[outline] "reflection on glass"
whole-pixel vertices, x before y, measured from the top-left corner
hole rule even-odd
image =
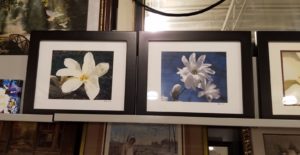
[[[284,98],[283,96],[282,103],[285,105],[294,105],[298,103],[298,101],[296,97],[294,96],[285,96]]]
[[[158,93],[155,91],[148,91],[147,95],[147,99],[150,100],[157,100],[158,98]]]
[[[186,17],[166,17],[159,15],[154,16],[148,11],[145,12],[145,31],[151,31],[152,29],[161,30],[234,30],[249,30],[253,31],[260,30],[299,30],[300,26],[300,0],[284,0],[286,1],[278,0],[228,0],[213,9],[198,15]],[[146,0],[147,5],[161,11],[169,13],[182,13],[193,12],[204,8],[216,2],[218,0],[201,0],[203,1],[195,0]]]

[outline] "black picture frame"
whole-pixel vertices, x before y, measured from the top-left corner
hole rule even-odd
[[[24,101],[23,113],[28,113],[33,114],[37,113],[42,114],[65,113],[83,113],[114,114],[129,114],[134,113],[135,94],[136,56],[136,32],[98,32],[90,31],[86,32],[82,31],[35,31],[31,33],[30,52],[28,58],[28,62]],[[100,54],[94,57],[100,57],[107,58],[106,68],[107,78],[104,74],[102,79],[110,79],[110,81],[104,84],[105,87],[101,87],[100,79],[98,73],[94,72],[98,77],[98,83],[100,86],[100,90],[96,96],[90,97],[87,92],[95,89],[86,90],[83,94],[87,97],[79,97],[80,93],[66,97],[65,95],[51,96],[50,85],[53,80],[51,76],[53,71],[54,66],[59,59],[64,67],[69,68],[65,64],[66,58],[72,58],[77,62],[83,73],[85,58],[88,54],[87,60],[91,60],[90,55]],[[100,92],[106,88],[110,89],[105,97],[99,97]],[[80,57],[81,61],[70,56],[74,53],[77,54],[84,53]],[[100,60],[93,59],[94,65],[100,64]],[[58,79],[57,70],[54,77]],[[91,73],[85,78],[93,77]],[[45,83],[50,83],[45,85],[44,90],[41,89]],[[68,57],[62,58],[63,53]],[[81,75],[76,78],[82,80]],[[78,89],[83,88],[84,83]],[[57,87],[61,90],[56,92],[62,91],[61,87]],[[40,94],[43,90],[44,95]],[[87,61],[89,65],[91,61]],[[64,81],[60,86],[62,86]]]
[[[229,32],[213,31],[180,31],[176,32],[168,31],[163,32],[139,32],[138,61],[138,87],[137,98],[136,113],[142,115],[163,115],[186,116],[230,117],[254,117],[253,81],[252,76],[252,58],[251,33],[244,31]],[[222,112],[222,108],[216,108],[217,111],[210,112],[206,111],[198,112],[199,108],[195,110],[188,111],[184,111],[180,108],[173,110],[165,110],[165,107],[159,107],[154,110],[148,110],[147,96],[148,86],[154,83],[149,84],[149,81],[160,83],[161,73],[159,71],[148,74],[149,70],[148,65],[159,64],[158,67],[151,67],[153,68],[161,70],[161,63],[159,59],[163,50],[165,51],[174,49],[173,46],[180,48],[180,51],[189,51],[189,49],[183,50],[188,46],[183,45],[186,43],[197,44],[194,46],[199,47],[198,43],[208,47],[209,48],[214,49],[214,47],[222,46],[226,47],[227,43],[232,43],[239,44],[235,50],[240,50],[238,51],[225,51],[228,56],[228,52],[232,56],[240,55],[240,62],[234,66],[240,66],[240,73],[231,72],[230,77],[231,78],[236,76],[240,78],[240,89],[238,92],[242,92],[241,99],[237,104],[241,105],[242,112],[238,113],[230,112]],[[152,48],[158,47],[157,51],[149,51],[149,42],[154,44],[158,43],[160,44]],[[149,53],[152,54],[158,51],[159,54],[152,56],[152,59],[157,61],[149,62]],[[158,75],[157,80],[149,79],[149,74],[157,76]],[[166,48],[162,46],[165,44],[169,44]],[[164,96],[158,93],[157,92],[156,96]],[[233,66],[226,66],[227,69]],[[201,52],[201,49],[196,50]],[[158,87],[162,87],[159,84]],[[162,90],[156,90],[159,92]],[[235,92],[229,92],[232,93],[237,93]],[[215,49],[220,49],[221,47]]]
[[[258,71],[259,100],[260,104],[260,117],[263,118],[286,119],[300,119],[300,113],[294,111],[300,108],[299,104],[294,106],[285,106],[283,100],[285,95],[290,96],[286,94],[288,85],[284,82],[285,78],[288,83],[289,77],[283,73],[283,67],[288,67],[290,65],[284,65],[288,60],[290,64],[294,60],[286,59],[282,53],[287,53],[294,54],[291,52],[297,52],[297,46],[300,42],[300,33],[291,31],[257,31],[257,41],[258,55],[257,59]],[[287,68],[286,68],[287,72],[291,72]],[[300,52],[300,46],[298,49]]]

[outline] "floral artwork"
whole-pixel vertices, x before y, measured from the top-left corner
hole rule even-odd
[[[282,70],[283,76],[282,74],[283,80],[283,91],[284,97],[282,101],[284,106],[300,106],[300,69],[299,71],[300,63],[300,51],[281,51],[282,66]]]
[[[227,83],[226,60],[226,52],[162,52],[162,63],[161,78],[162,100],[174,101],[195,102],[204,102],[227,103]]]
[[[49,93],[49,99],[78,99],[101,100],[111,100],[112,83],[113,57],[113,52],[105,51],[66,51],[54,50],[53,52],[51,73]]]
[[[106,145],[109,145],[105,151],[105,155],[155,155],[153,154],[160,155],[182,155],[181,150],[179,145],[181,144],[181,136],[178,125],[171,125],[151,124],[153,125],[145,124],[121,124],[115,123],[111,125],[107,137],[106,141]]]
[[[21,80],[2,80],[4,79],[0,80],[0,113],[11,114],[15,114],[20,112],[21,100],[22,89],[23,85],[23,81]]]

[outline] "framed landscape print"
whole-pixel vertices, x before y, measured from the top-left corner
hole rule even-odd
[[[105,144],[105,148],[104,155],[130,155],[159,154],[182,155],[182,137],[181,128],[179,125],[147,124],[119,124],[108,124],[106,135]]]
[[[300,73],[299,71],[300,63],[300,41],[299,32],[270,32],[257,32],[258,53],[258,64],[260,100],[260,111],[261,117],[266,118],[275,118],[298,119],[300,118],[300,86],[298,82]]]
[[[160,32],[156,33],[144,32],[139,32],[139,57],[137,114],[144,114],[179,115],[196,116],[210,116],[233,117],[253,117],[253,107],[252,62],[251,41],[250,32],[193,32]]]
[[[28,67],[25,98],[24,113],[52,113],[56,112],[95,113],[132,113],[134,109],[135,77],[135,68],[136,50],[135,46],[136,40],[136,34],[133,32],[77,32],[70,31],[66,32],[58,31],[37,31],[32,33]]]
[[[253,149],[253,153],[256,155],[256,154],[275,155],[275,154],[282,155],[286,154],[287,155],[294,154],[296,155],[300,153],[300,129],[294,128],[296,129],[280,128],[253,128],[251,132]]]
[[[65,0],[61,1],[57,0],[1,0],[0,5],[0,54],[27,54],[28,50],[29,40],[30,36],[30,32],[35,30],[61,30],[65,31],[76,30],[95,30],[93,31],[99,30],[99,23],[100,13],[100,4],[105,0],[86,0],[82,1],[74,0]],[[104,10],[104,7],[101,8]]]

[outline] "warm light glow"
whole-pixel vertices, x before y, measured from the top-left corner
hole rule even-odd
[[[293,105],[298,103],[298,101],[296,97],[294,96],[285,96],[284,98],[283,96],[282,103],[285,105]]]
[[[168,30],[168,26],[167,17],[166,17],[152,13],[148,12],[146,17],[145,18],[145,31],[149,31],[153,32],[160,31]]]
[[[209,147],[209,151],[213,151],[214,149],[214,147],[210,146]]]
[[[147,94],[147,99],[150,100],[157,100],[159,95],[158,94],[156,91],[149,91]]]

